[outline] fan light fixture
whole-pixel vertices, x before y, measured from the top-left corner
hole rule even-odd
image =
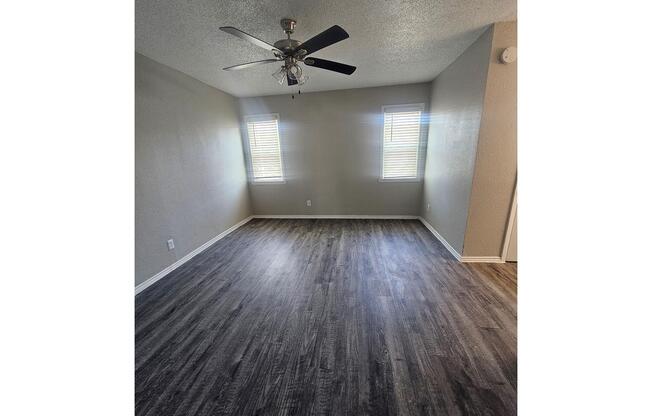
[[[284,85],[286,78],[286,71],[287,73],[285,66],[282,66],[279,70],[273,73],[272,75],[277,81],[280,85]]]
[[[349,37],[348,33],[339,26],[335,25],[303,43],[290,38],[296,25],[296,21],[292,19],[281,19],[281,25],[288,38],[277,41],[272,45],[265,42],[233,27],[220,27],[221,30],[245,40],[255,45],[271,51],[276,58],[251,62],[224,68],[224,70],[238,70],[269,63],[283,62],[283,66],[272,75],[281,86],[287,81],[287,86],[303,85],[308,79],[299,63],[344,74],[350,75],[355,71],[356,67],[332,61],[306,56]]]
[[[278,70],[272,74],[272,75],[280,85],[285,84],[287,78],[289,86],[293,83],[300,85],[302,85],[307,81],[309,77],[303,73],[302,68],[295,62],[291,62],[284,65]]]

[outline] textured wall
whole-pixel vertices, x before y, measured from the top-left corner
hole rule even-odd
[[[463,248],[479,133],[482,116],[485,85],[492,43],[492,29],[490,28],[459,57],[432,82],[432,91],[430,109],[431,116],[428,140],[427,158],[424,178],[422,215],[459,253],[463,253]]]
[[[478,146],[464,247],[464,256],[500,256],[501,254],[516,182],[517,162],[517,63],[503,64],[499,61],[500,53],[507,47],[517,45],[517,27],[516,22],[494,24],[492,45],[484,99],[482,119],[479,134]]]
[[[141,283],[221,232],[251,214],[240,134],[236,99],[227,94],[136,53],[135,90],[136,220],[136,284]],[[166,242],[168,238],[174,238],[176,250],[167,251]]]
[[[425,103],[427,112],[430,93],[429,83],[322,92],[297,95],[294,101],[289,95],[239,99],[242,116],[277,112],[280,116],[280,131],[284,165],[287,184],[258,184],[250,186],[254,214],[346,215],[418,215],[421,200],[422,182],[398,183],[380,182],[383,124],[382,105]],[[312,199],[312,207],[305,206],[308,199]]]

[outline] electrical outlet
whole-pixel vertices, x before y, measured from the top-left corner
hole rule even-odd
[[[175,248],[173,239],[169,239],[168,241],[167,239],[167,246],[169,251],[173,250]]]
[[[427,211],[430,211],[430,205],[428,202],[427,207]]]
[[[306,203],[307,206],[310,207],[311,207],[312,203],[311,200],[307,200]]]

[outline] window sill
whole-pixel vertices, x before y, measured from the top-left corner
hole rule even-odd
[[[420,182],[423,180],[419,178],[381,178],[377,181],[382,183],[387,182],[414,182]]]
[[[250,184],[255,185],[265,185],[282,184],[286,184],[286,180],[266,180],[268,181],[262,180],[253,180],[255,181],[250,181]]]

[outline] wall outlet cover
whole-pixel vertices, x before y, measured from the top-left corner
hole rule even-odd
[[[312,203],[311,200],[307,200],[306,203],[307,206],[310,207],[311,207]]]
[[[168,241],[167,239],[167,246],[169,251],[174,249],[175,248],[173,239],[169,239]]]

